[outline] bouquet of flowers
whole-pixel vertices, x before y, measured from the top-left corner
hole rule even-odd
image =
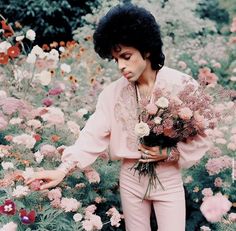
[[[139,138],[140,143],[149,147],[159,146],[160,155],[162,153],[162,149],[167,147],[167,155],[169,156],[174,146],[175,148],[178,142],[186,142],[192,139],[197,135],[205,136],[205,130],[208,128],[213,128],[215,125],[216,119],[212,104],[213,99],[204,89],[202,86],[198,86],[192,81],[184,83],[184,88],[175,95],[171,95],[171,93],[161,88],[156,88],[153,93],[153,99],[149,102],[141,102],[139,106],[139,122],[135,127],[135,133]],[[163,189],[164,189],[156,173],[155,169],[158,162],[141,162],[139,161],[132,167],[139,172],[139,176],[149,176],[149,181],[148,188],[146,192],[150,191],[153,186],[156,187],[156,179],[159,182]]]

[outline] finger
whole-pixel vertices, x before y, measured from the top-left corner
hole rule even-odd
[[[139,159],[139,162],[143,163],[156,162],[160,160],[158,159]]]
[[[40,190],[43,190],[54,187],[58,184],[59,184],[59,181],[51,181],[49,182],[44,184],[40,186]]]
[[[139,148],[139,150],[143,152],[143,153],[147,155],[156,156],[157,154],[157,152],[149,149],[147,149],[140,145]]]
[[[27,185],[31,183],[36,180],[39,180],[48,179],[48,171],[43,171],[41,172],[34,172],[33,176],[25,181],[25,182]]]

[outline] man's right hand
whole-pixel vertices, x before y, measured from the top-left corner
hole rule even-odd
[[[28,185],[32,183],[33,181],[38,180],[43,181],[43,182],[40,187],[40,190],[43,190],[51,188],[56,186],[63,180],[66,175],[65,173],[59,170],[43,170],[45,171],[34,172],[33,176],[27,179],[25,183]]]

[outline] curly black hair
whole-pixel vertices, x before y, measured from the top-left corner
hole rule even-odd
[[[165,57],[162,51],[163,42],[162,41],[160,32],[160,28],[156,21],[154,17],[150,12],[145,9],[132,4],[126,4],[122,5],[118,5],[110,9],[106,15],[101,18],[93,35],[94,48],[95,50],[101,58],[108,58],[110,61],[112,58],[111,51],[119,45],[119,44],[133,47],[139,50],[143,57],[145,57],[145,54],[150,53],[149,58],[151,62],[151,66],[153,70],[159,70],[164,64]]]

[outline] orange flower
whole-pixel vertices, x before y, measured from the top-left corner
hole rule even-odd
[[[56,142],[60,140],[60,136],[56,135],[52,135],[51,138],[52,142]]]
[[[16,46],[12,46],[7,49],[7,53],[9,57],[14,58],[18,57],[20,53],[20,49]]]
[[[65,42],[64,41],[60,41],[59,45],[64,47],[65,46]]]
[[[7,64],[9,59],[8,55],[6,55],[6,54],[1,52],[0,55],[0,64]]]
[[[8,25],[7,25],[6,21],[2,20],[1,22],[2,28],[4,31],[3,36],[7,38],[7,37],[11,37],[14,33],[13,29]]]

